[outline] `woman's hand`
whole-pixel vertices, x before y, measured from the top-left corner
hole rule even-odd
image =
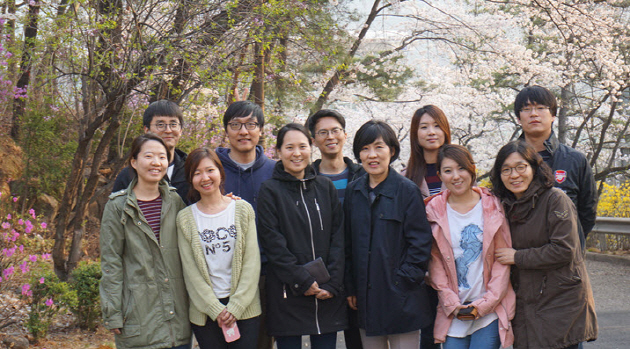
[[[333,294],[326,290],[322,289],[320,289],[320,291],[316,296],[317,299],[324,300],[329,299],[334,297]]]
[[[304,294],[306,296],[311,296],[316,295],[322,291],[319,287],[317,282],[315,281],[310,287]]]
[[[348,296],[347,299],[349,307],[354,310],[357,310],[357,300],[356,296]]]
[[[231,192],[225,195],[225,196],[233,200],[241,200],[241,197],[235,195]]]
[[[231,313],[227,311],[226,307],[217,317],[217,322],[220,327],[232,327],[235,322],[236,322],[236,318]]]
[[[495,252],[495,256],[497,260],[500,263],[506,265],[514,265],[515,261],[514,257],[516,252],[516,250],[512,248],[498,248]]]

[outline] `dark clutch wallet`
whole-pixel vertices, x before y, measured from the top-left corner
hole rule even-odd
[[[327,283],[330,279],[330,275],[321,257],[319,257],[313,261],[307,263],[302,266],[311,274],[311,276],[315,277],[317,283],[320,285]]]

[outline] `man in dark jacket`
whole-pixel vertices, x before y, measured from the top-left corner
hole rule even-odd
[[[169,184],[177,189],[177,192],[186,204],[189,204],[187,197],[189,186],[185,174],[184,165],[187,155],[186,153],[176,148],[178,142],[181,136],[181,132],[183,125],[183,114],[181,109],[176,103],[166,100],[160,100],[150,104],[143,114],[143,124],[144,132],[151,132],[161,137],[164,141],[171,155],[172,160],[168,168],[167,173],[165,178]],[[127,189],[132,179],[131,173],[128,167],[125,167],[116,178],[112,192],[116,192],[120,190]]]
[[[312,164],[317,174],[327,177],[332,181],[337,191],[340,202],[343,204],[346,188],[348,184],[365,173],[361,165],[355,163],[349,158],[344,156],[343,151],[344,146],[347,139],[347,134],[345,130],[345,118],[338,112],[334,110],[322,109],[308,118],[305,125],[311,134],[314,143],[320,151],[322,158],[317,160]],[[349,328],[344,333],[346,348],[351,349],[362,349],[362,345],[357,320],[357,312],[348,307],[348,316]]]
[[[227,193],[231,193],[242,198],[252,205],[257,214],[257,204],[258,192],[262,183],[271,178],[276,162],[270,159],[265,155],[263,147],[258,144],[264,125],[264,117],[262,109],[255,103],[248,101],[238,101],[231,104],[224,114],[223,121],[224,128],[231,148],[218,147],[216,151],[222,163],[225,173],[225,179],[224,188]],[[261,279],[259,284],[262,308],[261,323],[258,344],[258,349],[271,349],[273,345],[273,339],[267,335],[265,319],[266,315],[265,286],[266,274],[265,270],[267,259],[261,249],[261,260],[262,264]]]
[[[572,148],[559,142],[552,129],[557,113],[557,102],[555,97],[550,91],[543,87],[534,85],[524,88],[516,97],[514,105],[514,111],[523,131],[520,137],[535,148],[551,168],[555,178],[555,186],[563,190],[571,199],[577,210],[580,224],[578,227],[582,249],[584,249],[586,238],[595,224],[597,204],[597,194],[595,180],[589,163],[583,154]]]

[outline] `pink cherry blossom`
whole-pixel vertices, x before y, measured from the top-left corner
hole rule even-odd
[[[1,225],[2,228],[5,229],[9,229],[11,226],[12,225],[8,222],[3,222]]]
[[[3,274],[5,278],[6,279],[8,279],[6,278],[14,273],[14,267],[12,266],[9,267],[3,270]]]
[[[42,277],[39,279],[39,283],[42,284],[46,283],[45,282],[45,278],[43,277]]]
[[[32,262],[36,262],[38,257],[37,255],[29,255],[29,260]]]
[[[42,222],[41,224],[41,228],[43,229],[47,229],[47,224],[46,222]]]
[[[30,269],[28,265],[28,261],[25,261],[19,266],[23,274],[29,273]]]
[[[13,202],[17,202],[18,200],[18,198],[16,197],[14,197],[12,198]]]
[[[45,303],[47,307],[48,306],[49,307],[53,305],[53,301],[52,298],[48,298],[50,299],[47,299]]]
[[[9,213],[8,215],[7,213],[7,218],[8,220],[12,219],[12,215]]]
[[[20,225],[23,225],[24,223],[23,219],[20,218],[18,221],[19,226]]]
[[[50,259],[51,255],[52,254],[47,253],[43,253],[45,254],[42,254],[42,259],[46,260]]]
[[[28,293],[30,289],[30,284],[24,284],[23,286],[22,284],[21,291],[22,295],[28,295]]]

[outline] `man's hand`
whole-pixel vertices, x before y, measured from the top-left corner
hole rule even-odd
[[[110,332],[116,335],[120,335],[121,333],[121,329],[119,328],[115,328],[117,329],[111,329]]]
[[[334,297],[333,294],[326,290],[322,289],[320,289],[320,291],[316,296],[317,299],[324,300],[329,299]]]

